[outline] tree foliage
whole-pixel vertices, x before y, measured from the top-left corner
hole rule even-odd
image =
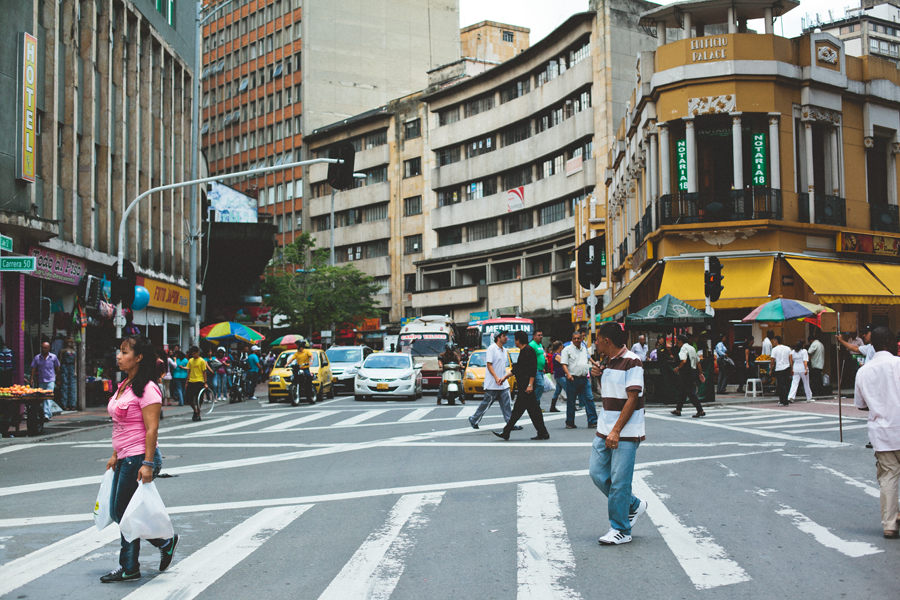
[[[291,327],[301,332],[312,330],[318,331],[347,323],[357,323],[363,319],[377,317],[381,315],[374,297],[380,289],[372,277],[368,276],[351,264],[340,266],[328,266],[330,251],[325,248],[316,248],[315,240],[307,233],[303,233],[296,241],[284,247],[282,257],[271,260],[264,277],[262,288],[275,315],[282,315],[288,318]]]

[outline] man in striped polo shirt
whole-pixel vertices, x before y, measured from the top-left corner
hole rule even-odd
[[[648,504],[632,495],[632,482],[637,448],[645,436],[642,362],[637,355],[626,348],[626,335],[621,325],[613,322],[602,323],[597,333],[596,350],[609,359],[605,367],[593,367],[592,375],[601,377],[600,387],[601,407],[589,467],[590,474],[596,486],[607,496],[610,530],[598,540],[601,545],[618,545],[632,541],[631,530],[638,517],[646,511]]]

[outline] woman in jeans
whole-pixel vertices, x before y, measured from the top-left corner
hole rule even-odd
[[[188,373],[188,360],[185,354],[179,350],[174,355],[174,365],[171,384],[173,396],[179,406],[184,406],[184,394]]]
[[[552,373],[556,383],[556,388],[553,396],[551,400],[551,404],[549,412],[560,412],[556,407],[556,403],[565,386],[566,382],[565,373],[558,359],[563,347],[562,341],[554,341],[550,348],[551,355]]]
[[[117,359],[118,368],[128,376],[108,403],[108,411],[114,423],[112,438],[113,452],[106,469],[115,469],[110,502],[111,516],[116,523],[120,522],[139,482],[149,483],[159,474],[162,462],[157,442],[162,396],[157,384],[156,353],[148,338],[141,336],[129,336],[122,340]],[[139,562],[140,538],[128,543],[122,535],[118,568],[101,577],[101,582],[106,583],[139,580],[141,576]],[[180,537],[176,534],[173,538],[148,540],[152,545],[160,550],[160,572],[165,571],[171,563]]]

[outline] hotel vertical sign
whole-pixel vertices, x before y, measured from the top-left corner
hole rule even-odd
[[[27,33],[20,33],[18,43],[18,59],[17,64],[18,74],[16,140],[16,178],[34,183],[35,179],[35,146],[36,112],[37,56],[37,45],[35,37]]]
[[[687,147],[686,140],[676,140],[676,157],[677,167],[678,189],[682,191],[687,191],[688,187],[688,180]]]
[[[757,133],[752,135],[752,143],[751,157],[752,173],[751,177],[752,185],[757,186],[767,186],[766,151],[766,134],[762,133]]]

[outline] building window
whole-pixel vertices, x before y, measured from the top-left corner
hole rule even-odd
[[[442,190],[438,192],[438,207],[442,207],[458,203],[460,202],[459,189],[457,188],[447,190]]]
[[[451,164],[459,161],[461,153],[460,148],[458,146],[436,151],[437,163],[439,167]]]
[[[364,211],[364,220],[367,222],[388,219],[388,203],[383,203],[371,207],[367,207]]]
[[[506,129],[500,133],[504,148],[505,147],[529,138],[531,134],[531,127],[530,122],[526,121],[524,122]]]
[[[389,252],[389,240],[378,240],[367,245],[366,252],[366,258],[375,258],[388,256]]]
[[[520,264],[519,262],[512,262],[495,266],[496,280],[499,281],[504,281],[517,279],[519,278]]]
[[[445,246],[458,244],[462,243],[462,228],[458,226],[454,227],[451,227],[437,231],[438,235],[438,246]]]
[[[443,126],[454,123],[459,121],[459,106],[439,112],[439,126]]]
[[[422,234],[404,237],[404,254],[413,254],[422,252]]]
[[[870,38],[870,50],[874,52],[878,52],[878,40],[874,38]]]
[[[416,292],[416,274],[404,274],[404,292]]]
[[[404,123],[404,138],[408,140],[418,138],[421,136],[421,119],[415,119],[415,120]]]
[[[505,103],[522,96],[526,94],[530,91],[530,79],[525,79],[511,84],[502,90],[501,91],[501,104]]]
[[[506,234],[514,233],[531,229],[533,226],[533,214],[531,210],[523,210],[503,218],[503,233]]]
[[[418,215],[422,213],[422,196],[413,196],[415,197],[405,198],[404,201],[404,216]]]
[[[497,236],[497,222],[491,219],[486,221],[474,222],[468,225],[467,230],[467,241],[470,242],[495,237]]]
[[[380,288],[375,294],[390,294],[390,276],[378,276],[380,277],[375,277],[373,283]]]
[[[545,225],[565,219],[566,215],[565,205],[565,201],[561,201],[541,208],[540,213],[540,225]]]
[[[493,151],[495,149],[495,145],[491,136],[471,142],[466,145],[467,158],[470,158]]]
[[[509,172],[503,176],[504,190],[509,190],[532,183],[532,173],[530,165],[510,172]]]
[[[479,199],[497,193],[497,181],[495,177],[491,177],[480,181],[468,184],[468,193],[467,200]]]
[[[503,42],[513,43],[514,41],[514,32],[510,31],[503,31],[502,34],[502,38]]]
[[[370,185],[387,181],[387,166],[381,166],[366,172],[366,185]]]
[[[493,108],[494,100],[493,95],[489,95],[471,101],[465,104],[465,118],[471,117],[491,109]]]
[[[407,178],[415,176],[421,175],[421,157],[417,157],[409,160],[404,161],[404,177]]]

